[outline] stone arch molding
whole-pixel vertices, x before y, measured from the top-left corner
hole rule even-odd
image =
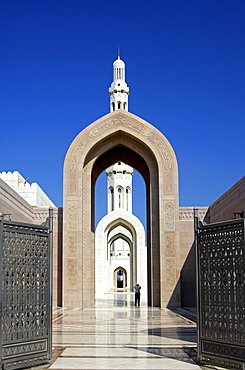
[[[110,274],[110,267],[108,264],[108,241],[114,240],[118,237],[124,238],[128,243],[130,247],[131,261],[130,276],[130,280],[127,287],[132,290],[137,281],[140,281],[143,291],[147,290],[147,280],[146,276],[147,266],[147,262],[144,227],[138,218],[124,209],[119,209],[109,213],[100,220],[96,229],[95,238],[95,266],[96,274],[95,289],[97,298],[101,297],[105,293],[107,293],[114,284],[112,270]]]
[[[149,305],[162,307],[171,306],[176,307],[180,305],[179,278],[179,264],[178,189],[178,169],[176,157],[172,147],[164,135],[152,125],[140,118],[128,112],[121,110],[117,110],[104,116],[87,127],[74,139],[67,152],[64,164],[63,193],[63,210],[64,214],[63,245],[63,305],[71,307],[90,306],[94,304],[95,292],[95,264],[94,241],[94,188],[96,180],[100,173],[111,165],[121,160],[140,172],[146,184],[147,225],[148,294]]]

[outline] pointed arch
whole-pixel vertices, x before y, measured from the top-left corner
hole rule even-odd
[[[122,289],[124,290],[127,286],[127,272],[125,268],[124,270],[124,268],[120,266],[118,267],[114,270],[114,286],[116,289],[120,288],[118,289]],[[119,273],[121,276],[120,272],[121,272],[123,276],[124,275],[122,279],[122,286],[119,287],[118,284],[118,277]]]
[[[147,280],[145,277],[145,270],[143,270],[143,265],[146,270],[147,262],[147,255],[146,257],[147,250],[145,240],[145,231],[143,225],[139,219],[131,213],[128,212],[123,209],[118,209],[109,213],[101,219],[97,226],[95,236],[95,254],[96,288],[96,295],[97,297],[107,292],[110,288],[110,283],[108,279],[108,276],[111,266],[106,265],[109,258],[110,250],[110,244],[119,238],[125,240],[129,247],[130,251],[130,267],[128,270],[130,278],[128,280],[128,288],[132,288],[139,280],[146,293],[147,285]]]
[[[116,110],[96,121],[86,128],[75,138],[67,152],[64,165],[64,250],[63,257],[64,275],[63,284],[64,290],[63,301],[66,306],[91,306],[94,302],[95,283],[94,226],[94,189],[96,180],[101,172],[116,162],[121,161],[136,169],[143,177],[146,184],[147,225],[148,267],[148,293],[149,305],[165,307],[169,305],[177,307],[180,303],[180,294],[178,282],[180,271],[179,254],[178,199],[178,169],[176,157],[170,144],[163,134],[152,125],[131,113],[121,110]],[[166,239],[171,241],[173,248],[167,248]]]

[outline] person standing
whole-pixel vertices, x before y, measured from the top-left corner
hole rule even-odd
[[[137,283],[134,287],[135,293],[135,306],[137,306],[137,303],[139,307],[140,305],[140,292],[141,286],[138,284]]]

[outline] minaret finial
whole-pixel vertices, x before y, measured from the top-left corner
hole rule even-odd
[[[118,59],[120,59],[120,47],[118,45]]]
[[[124,61],[120,59],[120,49],[118,46],[118,59],[114,61],[113,66],[113,81],[110,88],[109,87],[110,102],[110,106],[111,112],[120,109],[127,111],[128,111],[128,101],[129,89],[125,80],[125,65]]]

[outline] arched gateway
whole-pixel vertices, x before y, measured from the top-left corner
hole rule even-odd
[[[64,165],[64,222],[63,239],[64,243],[63,256],[63,305],[73,307],[87,307],[94,304],[95,290],[95,267],[94,234],[95,229],[94,214],[94,203],[95,183],[100,173],[118,161],[122,161],[137,170],[145,180],[146,186],[147,224],[148,296],[149,305],[165,307],[169,306],[176,307],[180,305],[179,277],[180,273],[180,254],[178,216],[179,212],[178,195],[178,169],[175,154],[169,142],[161,132],[144,120],[124,110],[118,109],[99,119],[87,127],[75,138],[67,152]]]

